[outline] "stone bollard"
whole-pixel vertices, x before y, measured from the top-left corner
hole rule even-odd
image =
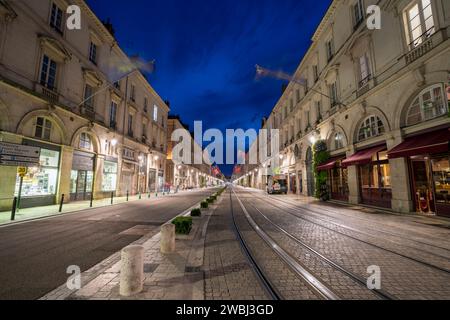
[[[130,245],[122,249],[121,254],[121,261],[120,284],[120,295],[125,296],[131,296],[138,293],[142,291],[143,287],[143,283],[144,277],[143,273],[144,265],[144,250],[143,246],[139,245]]]
[[[175,251],[175,225],[171,223],[168,223],[161,226],[161,236],[160,249],[162,253],[171,253]]]

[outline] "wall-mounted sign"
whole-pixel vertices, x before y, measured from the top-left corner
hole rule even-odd
[[[0,142],[0,165],[19,166],[25,167],[38,166],[40,157],[40,147],[29,146],[11,143],[4,142]]]

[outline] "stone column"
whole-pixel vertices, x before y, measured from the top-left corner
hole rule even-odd
[[[175,225],[171,223],[167,223],[161,226],[161,234],[160,249],[162,253],[171,253],[175,251]]]
[[[397,212],[406,213],[412,212],[414,207],[411,192],[411,183],[409,173],[407,158],[396,158],[394,159],[389,159],[392,193],[392,201],[391,199],[392,210]],[[390,150],[403,141],[401,130],[392,131],[392,138],[387,140],[387,148]]]
[[[94,184],[94,199],[99,199],[103,198],[102,183],[103,178],[104,162],[104,156],[102,155],[97,155],[96,162],[96,168],[94,168],[94,173],[95,177]]]
[[[69,146],[61,146],[61,153],[59,173],[59,186],[57,194],[56,202],[59,203],[63,193],[65,196],[65,203],[70,201],[70,177],[71,177],[70,173],[72,169],[73,155],[73,147]]]
[[[353,204],[357,204],[360,203],[361,199],[359,182],[358,175],[358,166],[354,165],[347,167],[348,178],[349,196],[349,203]],[[347,158],[354,154],[356,151],[354,148],[354,146],[350,146],[350,150],[346,152]]]

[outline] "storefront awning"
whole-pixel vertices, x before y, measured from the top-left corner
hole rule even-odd
[[[336,166],[336,162],[342,158],[330,158],[330,159],[316,167],[316,170],[319,171],[326,171],[330,169],[332,169]]]
[[[407,138],[400,144],[387,153],[390,159],[395,158],[405,157],[417,155],[439,153],[445,152],[449,151],[450,131],[450,127],[445,129],[439,130],[422,134],[417,136]]]
[[[345,167],[352,165],[360,165],[370,163],[372,159],[372,156],[378,152],[382,151],[386,149],[386,145],[381,145],[379,146],[378,146],[358,151],[354,154],[348,158],[342,161],[342,166]]]

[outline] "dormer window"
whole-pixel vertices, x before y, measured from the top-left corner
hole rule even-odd
[[[54,2],[52,5],[52,7],[50,19],[50,26],[59,33],[62,34],[63,34],[63,13],[62,9],[58,7]]]
[[[89,60],[96,65],[97,65],[97,45],[93,42],[91,40],[90,44],[89,55]]]

